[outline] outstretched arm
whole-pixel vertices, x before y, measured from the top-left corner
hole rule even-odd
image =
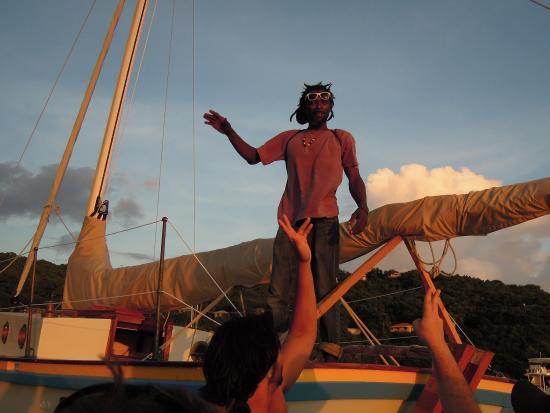
[[[209,125],[219,132],[226,135],[232,145],[239,154],[242,157],[250,164],[257,164],[260,160],[259,155],[256,148],[253,147],[243,140],[233,129],[227,119],[218,113],[211,109],[202,116],[205,120],[205,124]]]
[[[296,290],[295,307],[288,335],[283,344],[281,350],[282,382],[281,386],[284,391],[295,382],[302,371],[311,354],[317,333],[316,302],[311,266],[311,252],[306,238],[313,227],[308,217],[296,232],[285,214],[283,218],[279,220],[279,224],[289,238],[295,249],[298,256],[298,269]]]
[[[349,182],[349,190],[358,207],[351,217],[351,220],[355,222],[351,232],[354,234],[362,232],[367,223],[367,219],[369,210],[367,206],[367,198],[365,185],[363,180],[360,175],[358,166],[349,167],[344,169]]]
[[[443,406],[443,410],[447,413],[482,413],[475,399],[472,391],[459,368],[444,338],[443,322],[438,313],[438,302],[440,298],[440,290],[433,292],[427,290],[424,300],[423,318],[414,321],[414,329],[418,336],[428,347],[432,351],[433,368],[437,384],[439,397]]]

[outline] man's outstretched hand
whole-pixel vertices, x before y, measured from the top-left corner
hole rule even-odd
[[[352,215],[350,221],[354,224],[351,230],[352,234],[356,234],[361,233],[364,229],[367,223],[368,215],[368,209],[361,208],[357,208]]]
[[[281,228],[286,234],[293,245],[301,262],[307,262],[311,261],[311,251],[307,241],[307,237],[313,226],[309,217],[304,220],[300,227],[296,230],[293,228],[287,216],[283,214],[282,218],[278,219],[278,222]]]
[[[231,126],[227,119],[215,111],[210,108],[209,112],[204,113],[203,117],[206,121],[204,123],[211,126],[220,133],[225,134],[231,130]]]

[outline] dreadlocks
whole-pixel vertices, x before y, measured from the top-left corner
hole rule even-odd
[[[331,104],[334,104],[334,96],[330,89],[331,89],[332,83],[323,84],[322,82],[318,82],[320,83],[309,85],[304,83],[304,90],[303,90],[299,100],[298,107],[291,115],[290,120],[292,122],[293,117],[296,116],[296,121],[302,125],[307,123],[307,117],[305,112],[306,96],[309,92],[322,90],[321,91],[331,92],[331,96],[330,100]],[[334,114],[332,108],[331,109],[330,114],[327,121],[333,118]]]

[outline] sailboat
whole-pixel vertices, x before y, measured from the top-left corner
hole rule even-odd
[[[164,386],[186,386],[193,389],[200,387],[203,380],[200,361],[190,361],[198,343],[208,341],[210,333],[191,328],[196,319],[184,328],[162,321],[161,313],[178,308],[210,302],[201,315],[226,296],[229,289],[235,286],[252,286],[269,281],[273,241],[268,239],[254,240],[226,248],[169,259],[164,258],[164,241],[159,262],[124,268],[112,268],[106,241],[107,209],[105,184],[130,75],[148,4],[148,0],[137,0],[93,182],[83,223],[75,249],[69,260],[63,298],[63,310],[36,311],[31,304],[26,311],[1,313],[2,339],[0,346],[0,405],[5,411],[52,412],[60,398],[87,385],[112,380],[112,373],[103,359],[118,363],[126,381],[132,383],[150,382]],[[415,241],[434,241],[469,235],[482,235],[546,215],[550,212],[550,178],[460,195],[429,197],[407,203],[387,205],[372,211],[363,234],[351,235],[348,222],[341,225],[341,258],[343,262],[373,253],[357,270],[318,304],[319,317],[340,300],[353,285],[401,243],[405,244],[426,288],[433,289],[434,283],[416,253]],[[381,412],[436,411],[441,408],[434,396],[430,370],[386,364],[312,363],[302,374],[295,386],[286,394],[290,412],[373,411]],[[487,412],[499,412],[510,408],[511,381],[484,375],[492,354],[464,345],[443,304],[440,308],[449,341],[455,345],[456,354],[483,410]],[[124,3],[119,0],[75,123],[34,238],[17,290],[19,294],[27,278],[32,275],[40,242],[87,109]],[[385,360],[396,360],[391,350],[379,346],[374,350]],[[154,318],[145,317],[144,312],[154,312]],[[367,335],[369,329],[357,321]],[[164,233],[168,222],[163,218]]]

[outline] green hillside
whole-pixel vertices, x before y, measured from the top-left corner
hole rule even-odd
[[[499,281],[485,281],[467,276],[438,277],[434,282],[442,291],[442,298],[449,311],[476,346],[496,353],[492,366],[494,370],[515,378],[520,378],[527,367],[527,358],[550,355],[550,295],[537,286],[531,285],[524,286],[506,285]],[[392,324],[412,321],[421,315],[423,291],[415,288],[422,286],[417,271],[403,272],[399,278],[389,279],[389,273],[376,269],[369,273],[366,281],[360,281],[345,297],[347,301],[362,300],[350,304],[383,344],[401,345],[418,344],[416,338],[406,335],[397,336],[388,330]],[[47,261],[39,260],[36,273],[36,303],[61,300],[63,288],[63,278],[67,266],[53,264]],[[8,307],[23,265],[23,260],[19,260],[0,276],[0,308]],[[245,306],[248,312],[265,307],[266,285],[244,290]],[[356,341],[362,338],[350,336],[346,331],[346,327],[354,327],[350,317],[342,311],[343,341]],[[28,280],[21,298],[22,303],[28,303],[29,284]],[[0,253],[0,261],[4,261],[15,255],[11,253]],[[233,310],[228,304],[222,302],[216,309]],[[233,292],[234,303],[240,303],[238,292]],[[188,320],[188,315],[181,314],[175,318]],[[341,277],[348,276],[342,272]]]

